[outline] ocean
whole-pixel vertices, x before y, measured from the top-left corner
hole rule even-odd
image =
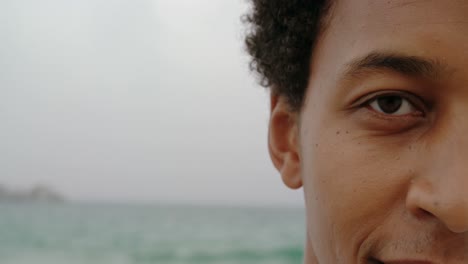
[[[151,263],[166,264],[193,264],[197,263],[236,264],[242,263],[265,264],[301,263],[303,256],[304,233],[305,227],[303,209],[205,206],[86,204],[66,203],[62,204],[0,204],[0,264],[147,264]]]

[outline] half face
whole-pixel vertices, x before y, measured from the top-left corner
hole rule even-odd
[[[275,145],[279,137],[274,133],[279,123],[272,122],[270,128],[270,151],[286,182],[296,187],[303,185],[306,199],[308,239],[306,263],[334,264],[339,263],[434,263],[443,264],[468,263],[468,1],[457,0],[394,1],[341,0],[331,10],[331,21],[314,49],[309,84],[304,105],[292,129],[285,132],[288,136],[287,143]],[[280,108],[281,102],[273,105],[272,121],[276,110]],[[290,154],[281,156],[275,155],[275,149]]]

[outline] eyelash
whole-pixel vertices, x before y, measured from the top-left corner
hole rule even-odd
[[[411,115],[425,116],[428,108],[426,103],[423,99],[418,96],[408,92],[404,91],[380,91],[382,92],[373,93],[369,95],[364,96],[357,100],[355,104],[358,108],[367,108],[371,111],[378,115],[388,118],[400,118]],[[377,111],[371,108],[371,104],[377,100],[386,97],[399,97],[408,102],[413,107],[419,112],[406,115],[395,115],[383,113]]]

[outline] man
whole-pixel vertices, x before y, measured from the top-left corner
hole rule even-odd
[[[260,73],[262,84],[271,88],[271,116],[268,135],[270,156],[286,185],[292,188],[304,188],[307,222],[307,237],[304,262],[308,264],[365,263],[406,264],[460,264],[468,261],[468,0],[339,0],[331,1],[297,0],[253,0],[251,10],[246,20],[250,27],[246,40],[247,48],[252,57],[251,68]]]

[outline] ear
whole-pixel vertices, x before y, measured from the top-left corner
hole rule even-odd
[[[276,168],[280,173],[283,181],[289,188],[296,189],[302,187],[302,180],[300,172],[300,158],[299,151],[297,113],[291,111],[288,104],[284,98],[272,95],[271,98],[271,106],[268,137],[268,144],[270,156],[273,163]]]

